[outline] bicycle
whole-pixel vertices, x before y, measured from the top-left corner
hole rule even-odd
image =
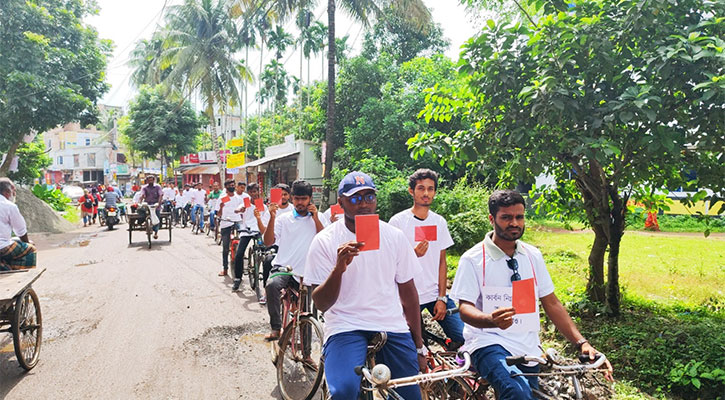
[[[221,245],[222,244],[222,240],[220,232],[220,228],[221,218],[219,215],[215,215],[215,222],[214,237],[214,241],[217,245]]]
[[[274,248],[265,246],[262,236],[259,232],[253,232],[248,230],[247,233],[254,233],[255,235],[251,243],[253,244],[247,254],[247,270],[246,272],[249,280],[250,288],[255,291],[256,296],[258,300],[262,297],[262,290],[261,283],[263,280],[263,263],[266,256],[273,254],[277,251]]]
[[[424,400],[451,399],[465,399],[488,400],[486,393],[489,387],[488,382],[473,371],[450,379],[430,382],[421,384],[421,392]],[[421,320],[423,342],[426,348],[431,349],[433,345],[439,346],[443,351],[430,351],[426,357],[429,371],[435,372],[455,368],[457,351],[461,344],[444,337],[438,336],[426,327]],[[458,308],[446,309],[446,317],[459,312]]]
[[[466,352],[458,353],[451,363],[447,365],[451,368],[402,378],[391,379],[391,373],[389,368],[383,364],[375,364],[374,359],[375,354],[382,348],[387,340],[386,332],[380,332],[373,337],[369,344],[365,364],[355,368],[355,372],[362,377],[360,398],[364,400],[373,400],[376,390],[382,398],[403,399],[395,390],[397,388],[416,384],[422,387],[429,383],[454,379],[471,375],[469,370],[471,363],[470,355]]]
[[[279,349],[275,352],[273,343],[273,361],[277,370],[277,379],[280,392],[285,400],[309,400],[316,396],[320,387],[324,373],[324,365],[322,359],[322,352],[324,339],[322,326],[308,309],[308,287],[303,285],[302,277],[293,273],[291,267],[287,266],[280,269],[269,278],[271,279],[277,276],[295,276],[300,279],[299,290],[289,286],[282,290],[281,302],[283,331],[277,343]]]
[[[574,391],[574,395],[567,398],[579,400],[591,397],[585,393],[587,392],[582,386],[580,380],[585,374],[595,371],[603,371],[602,366],[606,363],[607,359],[604,354],[598,353],[594,361],[590,360],[588,355],[583,354],[579,356],[579,364],[564,364],[564,360],[555,349],[549,348],[544,353],[544,358],[533,356],[512,356],[506,357],[506,362],[509,366],[526,364],[531,362],[535,362],[551,370],[550,372],[544,372],[512,374],[511,377],[525,376],[535,376],[539,377],[548,376],[558,376],[569,377]],[[532,389],[535,398],[543,400],[554,400],[560,398],[558,393],[553,393],[552,388],[548,388],[544,382],[540,382],[540,389]]]
[[[194,218],[192,218],[192,222],[191,229],[193,234],[197,234],[201,232],[202,228],[201,227],[201,218],[203,218],[203,208],[197,208],[195,212],[194,213]]]

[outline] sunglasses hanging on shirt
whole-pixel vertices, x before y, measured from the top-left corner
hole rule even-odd
[[[506,259],[507,267],[513,271],[513,273],[511,276],[511,281],[517,281],[521,280],[521,276],[518,272],[518,263],[516,259],[512,258],[507,260]]]

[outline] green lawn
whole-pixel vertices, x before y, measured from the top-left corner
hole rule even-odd
[[[642,399],[650,395],[660,398],[721,398],[725,390],[725,315],[725,237],[716,234],[707,238],[701,235],[629,232],[624,236],[620,253],[620,280],[623,295],[622,314],[619,318],[607,318],[583,297],[587,276],[587,258],[594,234],[590,232],[547,231],[529,228],[523,240],[536,246],[542,251],[558,293],[582,331],[599,349],[605,352],[615,365],[616,399]],[[542,335],[547,344],[566,349],[566,343],[545,320]],[[454,277],[459,255],[448,255],[449,277]],[[697,384],[686,375],[692,374]]]

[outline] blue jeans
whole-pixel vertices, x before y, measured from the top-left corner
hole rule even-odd
[[[354,372],[354,367],[364,365],[369,341],[377,332],[357,330],[333,335],[327,339],[323,351],[325,373],[332,400],[346,400],[357,399],[360,391],[361,377]],[[376,362],[384,364],[389,367],[393,379],[408,376],[417,375],[419,371],[416,349],[411,334],[407,333],[387,333],[387,341],[380,351],[376,354]],[[421,400],[420,388],[416,385],[395,389],[398,394],[407,400]]]
[[[214,230],[215,228],[215,221],[216,211],[211,211],[209,217],[209,221],[210,229]]]
[[[464,342],[463,333],[462,333],[464,325],[458,313],[450,315],[447,315],[443,320],[437,321],[443,330],[445,334],[451,341],[463,344]],[[422,311],[426,308],[430,314],[434,316],[434,307],[437,301],[419,305]],[[452,309],[456,307],[455,302],[449,298],[447,302],[447,309]]]
[[[525,400],[534,399],[531,389],[538,389],[538,378],[535,376],[527,376],[511,377],[511,374],[530,373],[539,373],[539,366],[530,367],[522,366],[507,366],[505,358],[512,355],[500,345],[491,345],[486,347],[478,349],[472,353],[472,362],[481,376],[487,380],[496,391],[499,400]]]
[[[204,206],[202,205],[194,205],[191,212],[191,219],[192,223],[195,223],[196,210],[201,210],[200,215],[201,217],[199,223],[199,227],[203,229],[204,223],[204,217],[203,219],[204,211]]]

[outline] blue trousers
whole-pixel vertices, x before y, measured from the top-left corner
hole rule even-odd
[[[195,223],[196,210],[198,209],[201,210],[200,215],[201,217],[199,222],[199,226],[203,229],[204,224],[204,220],[203,216],[204,212],[204,206],[202,205],[194,205],[191,212],[191,219],[192,223]]]
[[[522,366],[508,366],[505,361],[506,356],[512,356],[506,349],[499,345],[492,345],[475,350],[472,355],[472,363],[477,369],[480,375],[487,380],[496,391],[499,400],[525,400],[534,399],[531,388],[538,389],[538,378],[535,376],[527,376],[511,377],[512,374],[527,373],[535,373],[539,372],[539,366],[530,367]]]
[[[215,222],[216,211],[211,211],[209,217],[209,221],[210,227],[212,230],[215,229]]]
[[[354,367],[364,365],[368,342],[377,332],[357,330],[333,335],[327,339],[323,351],[325,373],[332,400],[353,400],[358,398],[360,390],[361,377],[354,372]],[[376,362],[384,364],[389,367],[393,379],[408,376],[417,375],[419,371],[416,349],[411,334],[407,333],[387,333],[387,341],[380,351],[376,354]],[[395,389],[398,394],[407,400],[421,400],[420,388],[416,385]]]
[[[454,342],[462,344],[464,343],[463,330],[464,325],[458,313],[446,316],[443,320],[437,321],[443,330],[446,336]],[[427,309],[430,314],[434,316],[434,307],[437,301],[424,304],[421,304],[421,311]],[[451,309],[456,307],[455,302],[449,298],[447,302],[447,309]]]

